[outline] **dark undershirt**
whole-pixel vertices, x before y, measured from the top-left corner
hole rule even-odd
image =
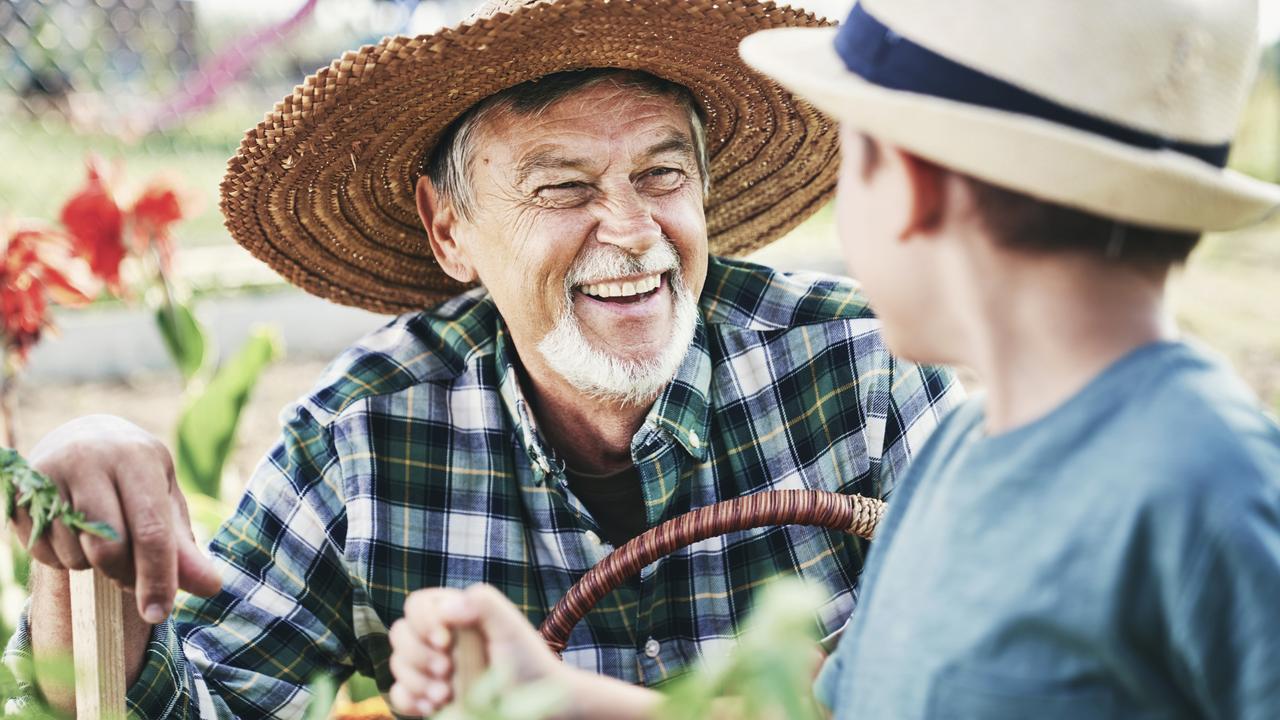
[[[566,468],[565,473],[569,489],[583,504],[599,526],[603,537],[614,547],[618,547],[647,529],[642,492],[639,475],[633,466],[618,473],[602,476],[585,474]]]

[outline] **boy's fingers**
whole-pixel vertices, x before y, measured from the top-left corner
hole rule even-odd
[[[446,625],[447,619],[442,616],[441,605],[452,598],[461,596],[461,591],[450,588],[432,588],[413,592],[406,601],[404,619],[416,634],[438,650],[448,651],[452,642],[452,634]]]
[[[396,653],[389,659],[389,667],[397,683],[401,683],[410,690],[419,695],[426,695],[431,687],[438,685],[450,686],[450,679],[447,675],[443,677],[424,673],[402,654]]]
[[[392,709],[398,714],[410,717],[423,717],[432,715],[444,706],[429,699],[428,695],[424,693],[416,693],[407,687],[398,682],[391,687],[389,698]]]
[[[453,670],[452,662],[447,654],[436,650],[420,640],[414,642],[400,642],[394,645],[392,659],[394,672],[396,662],[416,672],[439,679],[448,680]]]
[[[461,624],[471,624],[478,623],[484,634],[489,637],[535,636],[540,637],[525,615],[504,595],[490,584],[475,584],[466,589],[465,596],[453,599],[441,610],[445,621]]]

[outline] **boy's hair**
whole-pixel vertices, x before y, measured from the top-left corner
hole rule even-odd
[[[1200,233],[1162,229],[1125,223],[1002,188],[958,172],[950,171],[966,185],[974,198],[977,210],[998,244],[1009,249],[1037,253],[1086,252],[1104,257],[1111,261],[1142,266],[1172,266],[1185,261],[1200,239]],[[869,137],[864,135],[864,176],[869,176],[878,165],[880,147]]]

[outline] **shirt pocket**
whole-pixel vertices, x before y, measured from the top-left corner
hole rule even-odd
[[[1033,678],[1012,678],[965,669],[945,672],[937,678],[930,689],[926,718],[931,720],[1074,720],[1085,718],[1093,720],[1121,719],[1113,690],[1102,685]]]

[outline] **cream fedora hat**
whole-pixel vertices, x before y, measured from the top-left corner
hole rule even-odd
[[[746,38],[739,49],[746,62],[839,120],[946,167],[1031,196],[1134,224],[1187,231],[1226,230],[1263,221],[1280,207],[1280,187],[1225,169],[1228,152],[1254,77],[1258,57],[1257,0],[863,0],[839,28],[768,30]]]

